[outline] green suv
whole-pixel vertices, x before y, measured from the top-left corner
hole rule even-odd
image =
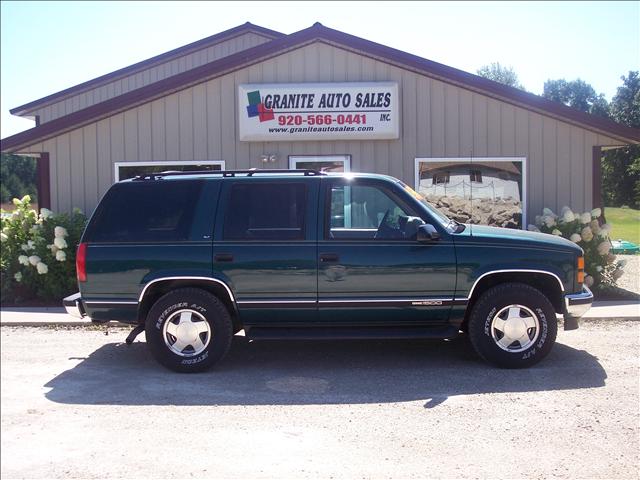
[[[577,319],[591,306],[593,295],[583,284],[583,250],[570,241],[551,235],[459,223],[444,216],[407,185],[392,177],[370,174],[327,175],[311,170],[251,170],[212,172],[171,172],[141,176],[114,184],[101,200],[83,235],[77,254],[77,273],[80,292],[63,300],[69,313],[100,323],[115,320],[135,325],[127,343],[144,329],[151,353],[163,365],[177,371],[200,371],[210,367],[226,354],[234,334],[242,330],[250,340],[287,339],[350,339],[451,338],[465,332],[479,356],[500,367],[514,368],[531,366],[549,354],[557,334],[557,314],[564,315],[564,329],[578,328]]]

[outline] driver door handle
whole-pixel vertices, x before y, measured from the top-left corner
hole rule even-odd
[[[334,253],[321,253],[319,259],[320,257],[320,262],[325,263],[331,262],[335,262],[339,261],[339,257],[338,254]]]

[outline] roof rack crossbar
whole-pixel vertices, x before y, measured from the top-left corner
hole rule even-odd
[[[221,175],[224,177],[234,177],[239,174],[243,174],[247,176],[251,176],[258,174],[298,173],[307,176],[325,175],[327,173],[312,169],[255,169],[241,170],[208,170],[186,171],[170,171],[144,174],[134,177],[133,180],[153,180],[160,179],[166,176],[209,175]]]

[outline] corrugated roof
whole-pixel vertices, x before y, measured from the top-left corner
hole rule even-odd
[[[189,87],[318,41],[406,69],[540,113],[618,139],[623,143],[640,143],[640,129],[630,128],[607,119],[588,114],[530,93],[489,80],[454,68],[329,28],[317,23],[311,27],[225,57],[75,112],[1,140],[1,150],[14,152],[23,147],[33,144],[169,94]]]

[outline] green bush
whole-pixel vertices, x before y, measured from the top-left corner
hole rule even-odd
[[[614,286],[617,280],[623,275],[624,260],[617,261],[615,256],[611,252],[611,242],[609,236],[612,227],[608,224],[600,224],[601,210],[598,208],[582,214],[574,213],[570,208],[565,206],[558,215],[546,207],[541,216],[536,216],[535,225],[528,225],[529,230],[560,236],[568,239],[579,245],[584,251],[586,277],[584,282],[588,287],[597,286],[601,287]]]
[[[17,303],[33,300],[58,302],[65,296],[77,291],[75,268],[76,248],[86,224],[86,217],[76,208],[72,214],[56,214],[44,208],[38,213],[30,207],[31,198],[27,195],[20,199],[12,199],[16,209],[11,212],[1,212],[0,255],[1,289],[3,303]]]

